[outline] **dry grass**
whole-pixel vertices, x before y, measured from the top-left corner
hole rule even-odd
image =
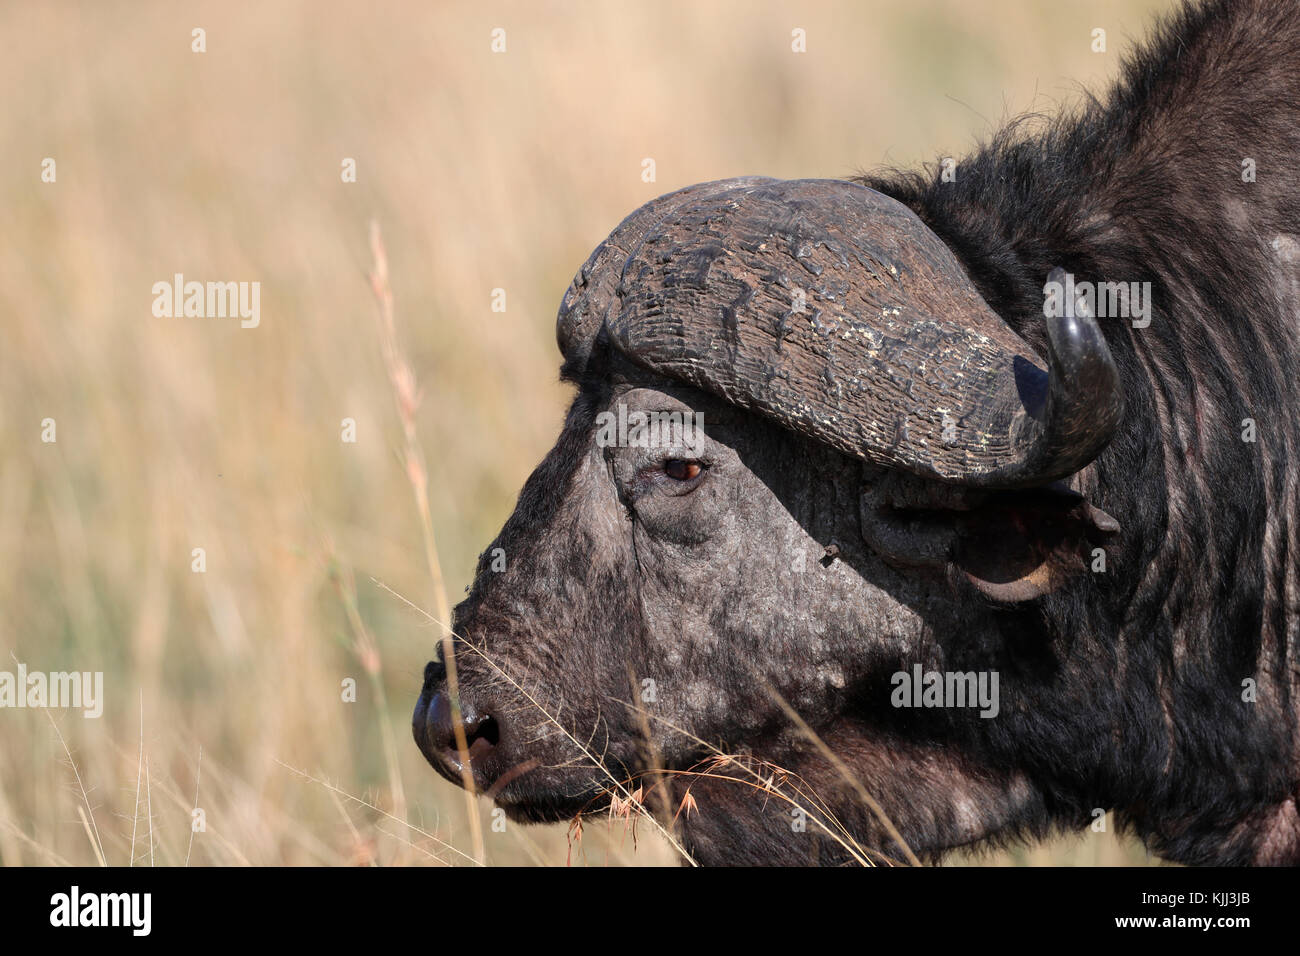
[[[37,670],[104,670],[108,703],[99,721],[72,712],[0,711],[0,862],[7,864],[565,864],[571,849],[567,827],[490,829],[488,807],[435,778],[404,731],[424,667],[443,631],[375,581],[445,621],[446,597],[467,585],[475,556],[501,525],[524,478],[558,433],[567,391],[556,382],[553,312],[576,267],[622,216],[650,197],[691,182],[745,173],[817,177],[956,154],[1008,113],[1051,108],[1080,81],[1096,86],[1162,0],[1057,4],[879,3],[436,4],[115,4],[86,2],[0,6],[0,34],[20,38],[0,61],[0,196],[9,215],[0,243],[0,648]],[[151,316],[152,284],[180,272],[190,279],[261,282],[261,324]],[[662,815],[622,805],[612,822],[587,821],[574,862],[650,864],[677,861]],[[389,354],[376,333],[367,228],[382,223],[402,352]],[[1094,836],[993,858],[999,862],[1141,862],[1140,850]],[[1088,52],[1091,27],[1109,30],[1110,54]],[[489,53],[489,29],[508,28],[508,54]],[[790,54],[792,27],[808,30],[808,54]],[[189,52],[193,27],[207,29],[207,53]],[[39,181],[43,157],[57,160],[57,184]],[[340,182],[343,157],[357,159],[358,182]],[[57,421],[58,443],[39,441],[44,418]],[[656,159],[658,182],[641,182],[642,158]],[[340,441],[342,419],[356,419],[358,442]],[[191,550],[205,548],[207,572],[191,572]],[[495,288],[507,290],[507,312],[489,310]],[[357,702],[340,700],[344,679],[357,681]],[[630,840],[621,811],[642,819]],[[190,830],[196,802],[207,830]]]

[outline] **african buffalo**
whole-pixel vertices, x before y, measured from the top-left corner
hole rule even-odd
[[[1158,855],[1192,864],[1300,863],[1300,477],[1300,5],[1292,0],[1214,0],[1180,9],[1130,61],[1111,93],[1049,123],[1013,125],[959,163],[850,181],[746,178],[696,185],[657,199],[630,215],[582,266],[558,313],[562,374],[577,390],[558,442],[531,477],[454,618],[455,689],[441,660],[429,665],[413,725],[422,752],[449,781],[472,781],[517,820],[561,820],[637,789],[699,863],[791,863],[935,859],[952,848],[1084,827],[1106,810]]]

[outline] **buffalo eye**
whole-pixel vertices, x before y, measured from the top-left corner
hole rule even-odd
[[[670,459],[664,463],[663,470],[669,477],[677,481],[688,481],[698,476],[701,471],[700,463],[677,459]]]

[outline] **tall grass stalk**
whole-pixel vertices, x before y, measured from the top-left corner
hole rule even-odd
[[[370,240],[373,264],[369,279],[377,302],[381,345],[386,368],[393,392],[396,410],[404,432],[404,461],[408,479],[413,491],[420,519],[426,560],[432,581],[434,605],[439,620],[450,620],[450,611],[437,550],[428,495],[428,476],[422,449],[416,430],[415,415],[422,398],[422,393],[414,374],[398,347],[395,327],[393,298],[389,277],[388,262],[378,222],[371,221]],[[451,640],[444,638],[441,642],[441,657],[446,668],[454,736],[460,756],[461,774],[466,796],[466,808],[476,861],[485,863],[485,848],[475,786],[468,755],[468,744],[462,719],[454,648]]]

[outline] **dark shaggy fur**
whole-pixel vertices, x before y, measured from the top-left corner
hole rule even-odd
[[[1298,860],[1296,715],[1300,498],[1298,488],[1300,331],[1300,6],[1289,0],[1216,0],[1183,8],[1132,58],[1112,95],[1033,133],[1015,123],[959,165],[955,183],[917,173],[864,177],[863,182],[904,202],[956,252],[985,299],[1027,339],[1042,348],[1042,282],[1054,264],[1082,278],[1152,282],[1155,312],[1149,328],[1102,322],[1125,385],[1128,413],[1122,431],[1095,465],[1099,504],[1128,518],[1113,576],[1091,580],[1007,618],[1008,632],[1029,630],[1042,647],[1058,640],[1086,642],[1092,674],[1043,674],[1042,690],[1018,721],[1002,722],[980,759],[989,768],[1032,767],[1054,797],[1053,818],[1085,820],[1091,806],[1114,806],[1155,851],[1184,862]],[[1088,687],[1093,731],[1078,739],[1061,730],[1075,723],[1061,710],[1080,705],[1070,688]],[[1242,679],[1257,679],[1262,692],[1256,705],[1241,702]],[[1241,440],[1247,417],[1259,427],[1257,443]],[[1242,182],[1245,158],[1256,161],[1257,181]]]

